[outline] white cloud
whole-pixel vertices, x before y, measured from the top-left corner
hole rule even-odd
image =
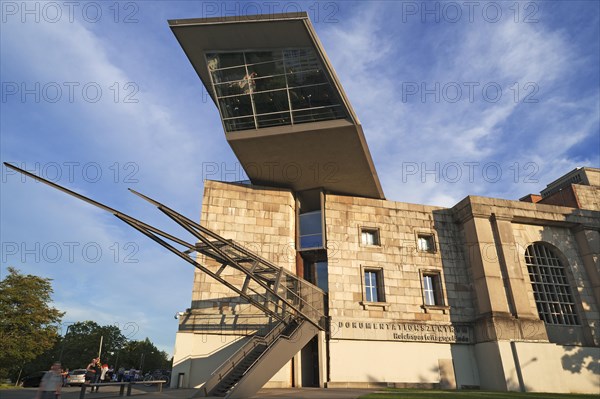
[[[575,98],[565,81],[573,78],[573,69],[582,64],[586,54],[579,54],[560,30],[552,30],[543,24],[514,23],[511,17],[497,23],[460,21],[456,24],[421,23],[418,18],[406,24],[392,24],[392,20],[398,20],[398,4],[376,2],[365,4],[342,25],[326,26],[321,32],[335,67],[362,123],[387,197],[394,200],[450,206],[469,194],[518,198],[533,188],[523,185],[523,175],[529,170],[511,170],[531,162],[538,162],[536,178],[548,182],[576,166],[576,161],[567,157],[569,149],[598,130],[598,92],[591,98]],[[462,178],[456,182],[446,179],[441,171],[453,161],[462,166]],[[455,97],[452,90],[444,97],[443,86],[458,85],[463,89],[460,101],[453,103],[444,99]],[[499,164],[503,175],[497,183],[493,176],[482,175],[482,167]],[[420,93],[403,102],[403,91],[407,84],[416,84]],[[440,88],[439,103],[431,93],[421,100],[422,84],[432,90],[438,82]],[[465,162],[478,162],[476,178],[471,180]],[[473,102],[469,98],[469,82],[476,83]],[[405,174],[415,163],[420,172],[415,176]],[[493,102],[496,84],[502,89],[498,102]],[[425,36],[419,52],[414,51],[414,42]],[[489,88],[487,100],[482,91],[487,84]],[[527,103],[524,99],[536,99],[538,103]],[[441,172],[425,173],[437,168]],[[557,171],[556,164],[564,169]]]

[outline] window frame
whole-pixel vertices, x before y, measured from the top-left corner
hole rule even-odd
[[[570,327],[582,325],[582,318],[577,300],[576,291],[573,287],[567,268],[568,263],[559,249],[546,242],[538,241],[528,245],[523,253],[523,258],[531,286],[532,293],[538,316],[546,325],[557,326],[566,326]]]
[[[359,226],[359,245],[362,247],[369,248],[380,247],[382,246],[381,242],[381,238],[380,229],[376,227],[363,226]],[[366,232],[370,232],[374,233],[375,241],[373,244],[371,244],[363,242],[363,233],[368,233]]]
[[[418,253],[423,254],[434,254],[438,252],[437,238],[435,232],[415,231],[415,237],[416,249]],[[431,248],[427,250],[422,250],[419,243],[421,238],[429,238],[430,240]]]
[[[382,267],[365,266],[361,266],[360,273],[361,271],[361,280],[362,300],[360,303],[365,310],[376,309],[381,309],[386,310],[390,306],[386,301],[385,286],[385,282],[384,271]],[[377,279],[376,287],[377,289],[377,301],[368,301],[366,291],[367,287],[366,282],[366,273],[371,272],[376,273]]]
[[[430,310],[440,310],[444,313],[451,308],[447,305],[447,301],[444,288],[445,285],[442,271],[437,269],[420,269],[419,272],[421,292],[422,302],[421,306],[427,314]],[[435,303],[436,304],[428,304],[426,300],[426,295],[425,278],[427,277],[431,277],[431,289]]]
[[[297,214],[297,219],[298,223],[297,228],[297,233],[298,251],[311,251],[325,249],[326,247],[325,236],[325,232],[324,217],[322,207],[321,209]],[[307,215],[315,214],[320,213],[320,226],[321,230],[319,234],[309,234],[301,235],[301,217]],[[321,246],[302,247],[302,237],[315,236],[319,235],[321,236]]]

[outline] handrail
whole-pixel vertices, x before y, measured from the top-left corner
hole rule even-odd
[[[244,371],[243,376],[247,374],[247,372],[251,370],[254,366],[269,350],[275,342],[275,340],[269,344],[263,353],[261,353],[253,363]],[[282,334],[277,337],[279,338],[290,339],[293,334],[299,329],[304,321],[301,321],[288,335],[284,335]]]
[[[258,345],[263,343],[269,346],[269,341],[273,342],[278,335],[285,329],[286,325],[284,322],[280,322],[273,327],[265,337],[261,337],[256,335],[251,338],[248,342],[241,347],[222,363],[211,375],[204,385],[203,389],[205,396],[215,388],[221,380],[231,372],[236,366],[242,360]]]

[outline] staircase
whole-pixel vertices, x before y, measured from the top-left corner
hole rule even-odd
[[[234,366],[229,374],[227,374],[225,378],[220,380],[217,379],[218,383],[208,394],[205,387],[205,396],[226,396],[233,386],[237,384],[258,358],[264,353],[267,348],[266,344],[260,343],[253,348],[246,356],[241,359],[241,362]]]
[[[239,245],[231,240],[226,239],[158,202],[133,190],[133,193],[153,204],[186,231],[194,237],[193,241],[182,239],[57,184],[14,166],[4,163],[10,168],[108,212],[140,232],[238,294],[241,298],[277,322],[264,335],[256,334],[216,370],[196,394],[201,397],[211,395],[232,398],[251,397],[321,330],[326,329],[326,319],[324,311],[325,293],[316,286]],[[201,254],[217,262],[220,266],[216,271],[198,261],[197,254]],[[244,275],[241,285],[236,275],[240,272]],[[222,273],[228,268],[234,269],[237,273]]]
[[[256,335],[252,338],[217,369],[212,374],[208,381],[192,397],[205,397],[210,396],[214,397],[241,398],[252,396],[282,367],[315,336],[318,331],[312,324],[305,321],[292,320],[288,323],[277,323],[264,337]]]

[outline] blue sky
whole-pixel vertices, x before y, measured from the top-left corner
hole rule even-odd
[[[450,207],[469,194],[513,199],[542,190],[547,183],[578,166],[600,166],[600,84],[599,1],[482,2],[420,2],[404,1],[332,2],[228,2],[174,1],[84,2],[2,2],[1,41],[1,159],[33,171],[159,227],[177,231],[156,209],[127,192],[128,186],[156,198],[193,219],[199,219],[204,179],[241,180],[244,176],[224,137],[218,114],[165,21],[170,19],[307,10],[363,127],[387,199]],[[54,304],[66,312],[65,323],[91,319],[103,324],[118,324],[131,339],[151,338],[162,349],[172,354],[177,323],[173,316],[190,305],[194,269],[106,213],[32,181],[24,181],[3,167],[1,189],[2,276],[8,267],[54,279]]]

